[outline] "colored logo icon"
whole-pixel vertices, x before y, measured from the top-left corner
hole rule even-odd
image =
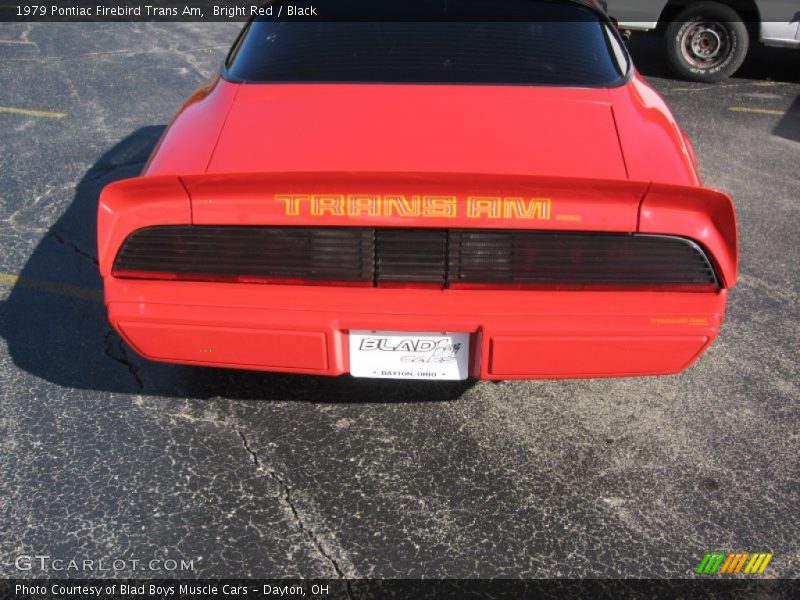
[[[735,553],[715,552],[710,553],[706,553],[696,570],[696,574],[763,574],[769,563],[773,557],[773,553],[757,553],[739,552]]]

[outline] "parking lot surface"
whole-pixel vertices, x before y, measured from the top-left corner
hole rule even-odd
[[[798,482],[798,234],[800,190],[800,80],[796,52],[760,49],[736,78],[714,87],[669,79],[651,39],[633,39],[634,56],[693,139],[706,183],[734,196],[740,221],[741,279],[731,294],[727,321],[715,345],[688,371],[675,377],[456,384],[330,379],[161,365],[142,360],[123,344],[105,321],[94,236],[97,195],[104,184],[137,174],[170,117],[190,92],[214,75],[239,24],[1,24],[0,29],[0,552],[0,575],[263,577],[679,577],[691,575],[706,551],[774,552],[766,577],[796,577],[800,566]],[[18,571],[14,557],[44,553],[58,559],[190,560],[190,572],[145,571],[128,566],[112,573]]]

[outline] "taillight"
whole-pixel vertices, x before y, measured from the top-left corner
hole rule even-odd
[[[720,287],[712,264],[700,245],[684,238],[658,235],[527,231],[515,230],[350,228],[325,227],[160,226],[138,230],[125,241],[114,263],[113,276],[121,278],[190,280],[250,283],[424,287],[543,289],[619,289],[693,291],[711,291]]]
[[[115,261],[113,275],[117,277],[168,278],[188,280],[273,282],[365,282],[371,284],[373,277],[373,236],[370,230],[358,228],[325,228],[160,226],[137,230],[125,241]]]
[[[672,287],[712,289],[718,285],[711,263],[698,245],[686,239],[667,236],[513,231],[452,230],[448,247],[448,281],[451,285],[464,284],[497,284],[527,287],[589,287],[593,288],[644,287]]]

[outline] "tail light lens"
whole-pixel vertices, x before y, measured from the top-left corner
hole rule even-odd
[[[713,265],[702,248],[691,240],[669,236],[607,233],[548,232],[508,230],[349,228],[321,227],[160,226],[137,230],[125,241],[114,263],[113,276],[122,278],[165,279],[335,285],[494,288],[591,289],[643,289],[709,291],[720,287]]]
[[[454,286],[461,284],[494,284],[537,287],[652,287],[667,286],[717,288],[717,282],[713,267],[703,251],[697,244],[683,238],[649,235],[562,233],[515,231],[454,230],[449,233],[448,282]]]

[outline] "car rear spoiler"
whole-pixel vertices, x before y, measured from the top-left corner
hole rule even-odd
[[[738,264],[736,217],[732,201],[726,194],[712,189],[641,182],[497,175],[407,173],[403,174],[360,173],[277,173],[140,177],[111,183],[101,193],[98,214],[98,249],[101,275],[110,276],[115,256],[127,237],[137,229],[157,225],[319,226],[502,229],[660,234],[691,239],[707,251],[725,288],[735,286]]]

